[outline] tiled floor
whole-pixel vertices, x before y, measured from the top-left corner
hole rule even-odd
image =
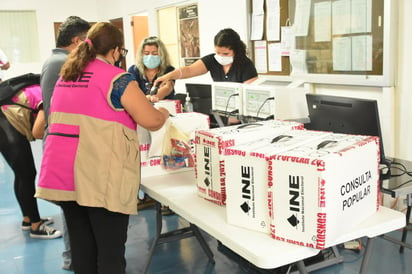
[[[1,156],[0,158],[0,274],[48,274],[71,273],[61,269],[63,243],[63,239],[45,240],[31,239],[28,234],[20,229],[21,218],[13,190],[13,175]],[[185,239],[177,242],[163,244],[157,248],[147,273],[183,273],[200,273],[205,274],[214,273],[231,274],[258,273],[287,273],[287,267],[278,270],[266,271],[258,269],[228,252],[222,252],[218,250],[216,240],[203,233],[214,254],[216,265],[210,264],[199,244],[194,238]],[[149,247],[155,231],[155,213],[153,208],[139,212],[138,216],[131,216],[126,252],[128,274],[140,273],[147,258]],[[406,249],[404,254],[400,254],[398,246],[383,239],[379,238],[375,244],[367,273],[380,274],[412,274],[412,250]],[[351,274],[358,273],[364,249],[360,253],[339,248],[340,254],[344,256],[344,262],[311,273],[320,274],[332,273],[341,274]],[[61,228],[60,208],[47,202],[39,200],[40,211],[42,216],[52,216],[55,220],[54,228]],[[187,225],[186,221],[175,215],[164,217],[163,226],[165,230],[176,228]],[[41,154],[41,145],[36,141],[33,145],[37,165]],[[400,231],[395,231],[390,235],[399,238]],[[363,248],[367,239],[363,239]],[[331,252],[325,252],[326,257]],[[412,242],[412,235],[408,236]]]

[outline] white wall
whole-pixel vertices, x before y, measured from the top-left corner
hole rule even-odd
[[[67,1],[61,0],[43,0],[39,1],[25,0],[2,0],[0,3],[0,10],[36,10],[40,47],[40,56],[42,60],[46,59],[51,53],[51,49],[55,47],[54,30],[53,22],[61,22],[71,15],[76,15],[81,17],[88,21],[95,21],[98,19],[96,11],[96,0],[90,0],[86,1],[78,0]],[[28,72],[39,73],[43,62],[41,61],[40,62],[28,63],[11,64],[11,68],[6,72],[6,77],[10,77]]]
[[[409,139],[412,134],[412,109],[410,105],[412,101],[410,80],[412,75],[409,65],[411,64],[412,33],[407,28],[412,25],[412,18],[408,13],[412,8],[412,0],[398,0],[399,11],[398,22],[398,61],[396,71],[396,83],[394,87],[387,88],[327,85],[312,85],[312,89],[319,93],[336,94],[346,96],[355,96],[378,99],[379,104],[385,149],[388,155],[412,160],[412,143]],[[89,21],[104,21],[122,17],[124,21],[125,41],[127,48],[133,47],[130,19],[132,15],[145,14],[149,15],[149,30],[151,35],[157,35],[157,9],[174,5],[178,6],[191,4],[196,1],[174,0],[119,0],[115,1],[103,0],[74,0],[70,1],[54,0],[43,0],[39,1],[25,0],[1,0],[0,5],[0,10],[37,10],[41,56],[44,60],[50,53],[50,49],[54,47],[53,21],[63,21],[68,15],[78,15]],[[200,47],[202,55],[213,52],[213,37],[222,28],[231,27],[238,31],[243,40],[247,41],[249,29],[249,16],[246,11],[248,0],[198,0],[200,27]],[[42,64],[13,64],[13,68],[7,73],[16,75],[29,71],[39,71]],[[210,81],[210,77],[200,77],[191,81]],[[128,65],[133,62],[132,53],[127,59]],[[177,82],[177,89],[181,89],[184,84]],[[50,7],[54,7],[52,12]]]
[[[247,0],[231,0],[227,1],[215,0],[201,0],[197,1],[183,0],[153,0],[149,1],[123,0],[118,1],[100,0],[97,8],[97,12],[101,20],[107,20],[123,16],[125,39],[125,43],[127,47],[132,48],[133,43],[132,38],[132,30],[129,23],[133,15],[148,15],[149,19],[149,31],[150,35],[158,35],[157,22],[157,10],[163,8],[174,6],[183,6],[198,3],[200,36],[200,46],[201,56],[214,52],[213,39],[216,33],[223,28],[230,27],[236,30],[244,41],[247,41],[248,35],[248,16],[246,12]],[[203,82],[212,81],[208,75],[198,77],[186,81],[193,82]],[[185,93],[184,81],[178,81],[175,88],[177,92]],[[126,62],[129,65],[133,63],[133,53],[127,56]],[[233,9],[235,3],[236,9]],[[232,19],[235,18],[235,23]]]
[[[398,34],[399,38],[397,76],[397,83],[395,89],[395,94],[396,98],[394,111],[396,120],[396,137],[395,141],[396,145],[396,155],[401,158],[412,160],[412,106],[412,83],[411,85],[412,75],[411,63],[412,57],[412,31],[409,29],[412,24],[412,17],[410,13],[412,9],[412,1],[408,0],[399,0],[399,30]]]

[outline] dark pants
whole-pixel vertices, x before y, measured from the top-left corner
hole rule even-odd
[[[15,176],[14,183],[14,189],[17,200],[22,212],[23,216],[28,216],[31,222],[40,222],[40,217],[38,209],[37,201],[34,197],[35,191],[35,184],[36,170],[31,148],[30,143],[25,136],[18,132],[8,121],[0,109],[0,151],[7,162],[13,171]]]
[[[63,210],[67,224],[70,240],[71,249],[72,253],[73,267],[76,274],[125,274],[126,263],[124,255],[125,253],[125,245],[127,238],[129,215],[109,211],[103,208],[87,207],[81,206],[74,202],[61,202],[60,204]]]

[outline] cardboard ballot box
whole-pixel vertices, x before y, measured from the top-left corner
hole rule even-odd
[[[270,219],[268,205],[268,185],[269,163],[274,156],[279,153],[313,140],[319,139],[331,133],[307,130],[289,130],[276,135],[260,139],[240,145],[233,146],[225,149],[224,153],[225,157],[226,183],[226,211],[227,223],[249,229],[270,234]]]
[[[292,129],[303,129],[303,124],[295,122],[276,120],[269,120],[254,123],[230,126],[219,128],[215,128],[208,130],[201,130],[196,132],[195,142],[196,158],[195,172],[198,191],[199,196],[220,205],[225,205],[226,201],[225,178],[225,165],[223,155],[224,149],[236,145],[245,143],[267,136],[276,136],[280,133]]]
[[[340,134],[331,134],[319,140],[313,141],[278,154],[272,160],[269,170],[273,170],[273,175],[269,177],[269,210],[271,218],[271,234],[275,239],[304,246],[320,249],[328,247],[341,233],[350,231],[350,229],[377,211],[379,207],[379,139],[374,137]]]
[[[187,170],[186,168],[165,169],[162,160],[163,147],[167,133],[168,122],[160,129],[156,131],[149,131],[140,127],[138,129],[138,135],[140,144],[141,158],[141,177],[147,177],[182,171]],[[209,129],[210,119],[209,121],[209,116],[201,113],[192,112],[190,113],[179,113],[169,118],[169,123],[173,123],[181,132],[188,135],[193,157],[195,157],[194,152],[195,152],[194,145],[195,132],[198,130],[205,130]]]

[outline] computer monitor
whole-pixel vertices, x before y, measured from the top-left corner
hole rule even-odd
[[[223,112],[237,114],[241,115],[243,110],[242,109],[242,91],[243,85],[242,83],[226,82],[212,82],[212,110],[222,111]]]
[[[247,117],[257,117],[255,118],[265,119],[275,114],[275,86],[248,85],[244,85],[243,90],[243,115]]]
[[[192,83],[185,83],[187,93],[188,93],[191,98],[210,98],[211,100],[211,91],[212,89],[210,84]]]
[[[307,103],[310,123],[305,126],[305,128],[314,130],[331,131],[335,133],[339,133],[361,135],[376,136],[380,138],[380,152],[381,164],[389,166],[389,163],[385,157],[379,117],[378,106],[376,100],[325,95],[315,94],[306,94]]]
[[[193,111],[209,115],[210,123],[210,128],[218,127],[218,124],[215,118],[212,114],[212,87],[210,84],[192,83],[185,83],[186,91],[190,98],[193,105]]]
[[[243,115],[251,117],[264,118],[272,117],[276,119],[289,120],[293,120],[306,118],[308,114],[305,94],[308,92],[302,87],[286,87],[282,86],[266,85],[244,84],[243,87]]]
[[[193,105],[193,110],[196,112],[207,114],[211,114],[212,104],[212,100],[211,91],[212,89],[210,84],[191,83],[187,83],[185,84],[186,88],[186,91],[188,94],[190,98]]]

